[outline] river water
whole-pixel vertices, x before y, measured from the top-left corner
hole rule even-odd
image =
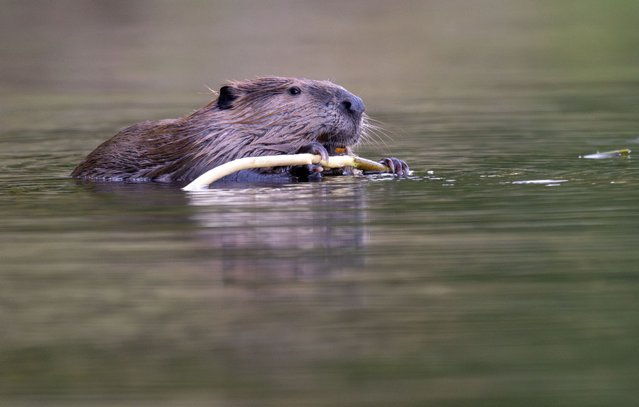
[[[2,406],[253,406],[306,406],[629,405],[636,402],[639,359],[636,342],[639,332],[639,162],[635,159],[587,160],[579,155],[639,146],[639,32],[636,27],[639,5],[632,1],[460,1],[415,1],[123,2],[2,2],[0,53],[0,396]],[[273,187],[243,185],[218,187],[204,193],[185,193],[164,185],[84,184],[68,178],[73,167],[98,144],[131,122],[183,115],[209,101],[210,91],[226,81],[271,74],[333,79],[365,99],[369,114],[383,124],[385,136],[357,150],[364,157],[396,156],[408,161],[415,173],[409,178],[347,177]]]

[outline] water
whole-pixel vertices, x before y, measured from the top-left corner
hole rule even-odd
[[[8,406],[283,405],[415,406],[430,405],[631,405],[637,398],[639,313],[637,159],[585,160],[578,155],[637,146],[639,139],[636,4],[630,1],[549,3],[519,1],[387,2],[191,2],[178,5],[156,2],[66,2],[54,5],[3,2],[0,95],[0,401]],[[94,146],[128,123],[185,114],[209,100],[208,90],[229,79],[276,73],[332,79],[365,98],[369,113],[389,131],[383,142],[360,147],[359,154],[372,158],[390,154],[408,160],[415,172],[409,180],[380,177],[328,179],[324,182],[273,187],[219,187],[207,193],[186,193],[161,185],[82,184],[68,178],[69,172]]]

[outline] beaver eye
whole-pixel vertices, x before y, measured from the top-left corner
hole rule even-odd
[[[288,89],[289,94],[294,95],[299,95],[301,93],[301,89],[299,87],[295,86],[292,87]]]

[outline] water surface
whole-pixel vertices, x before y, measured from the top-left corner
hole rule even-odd
[[[300,406],[630,405],[637,398],[639,313],[637,159],[585,160],[578,155],[636,146],[639,141],[639,83],[634,1],[535,3],[526,1],[360,2],[190,2],[186,5],[144,1],[99,3],[66,1],[53,6],[3,2],[0,95],[0,399],[3,405],[90,406],[143,405]],[[359,147],[359,154],[371,158],[392,155],[408,160],[415,172],[411,178],[353,177],[279,186],[223,186],[204,193],[186,193],[163,185],[85,184],[67,176],[87,152],[122,127],[140,120],[179,116],[207,102],[210,91],[225,80],[268,74],[331,78],[364,97],[370,114],[388,130],[382,141]]]

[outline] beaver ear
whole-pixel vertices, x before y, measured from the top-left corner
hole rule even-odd
[[[232,102],[237,99],[237,90],[231,86],[226,86],[220,87],[218,101],[217,103],[219,108],[223,110],[228,109],[232,107]]]

